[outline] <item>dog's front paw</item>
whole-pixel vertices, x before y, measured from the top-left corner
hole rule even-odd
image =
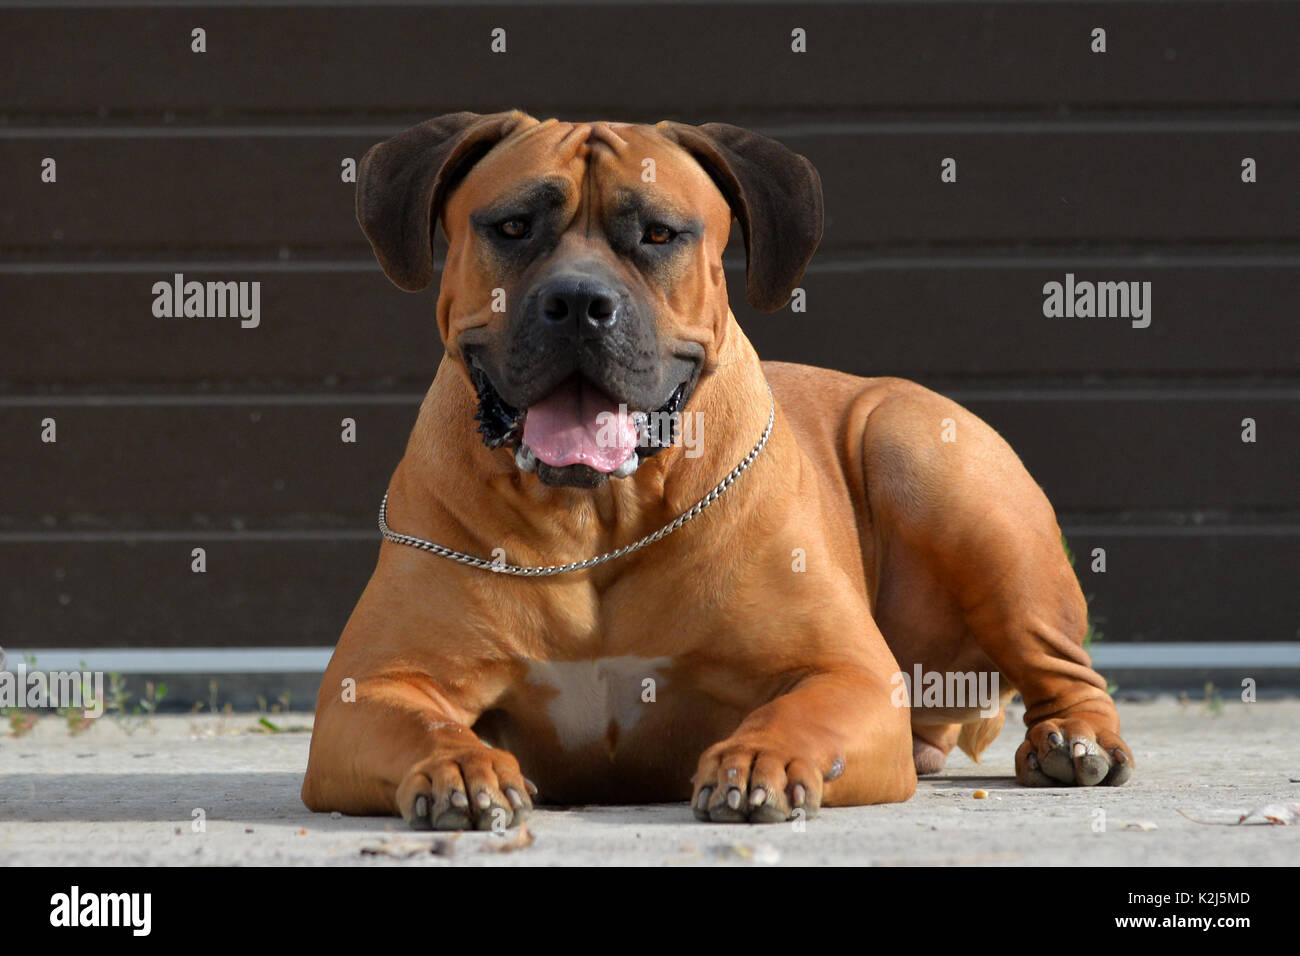
[[[463,748],[433,756],[418,763],[409,770],[397,790],[397,805],[403,817],[414,830],[503,829],[520,823],[532,808],[531,797],[538,791],[523,775],[514,756],[502,750],[491,749],[477,742]]]
[[[711,746],[701,757],[694,778],[693,811],[698,820],[715,822],[775,823],[790,819],[797,813],[811,817],[820,808],[824,782],[835,779],[843,771],[843,761],[834,761],[824,774],[811,760],[789,752],[776,742],[759,739],[732,738]]]
[[[1096,729],[1083,716],[1058,720],[1044,720],[1031,727],[1016,754],[1015,763],[1017,780],[1021,785],[1035,787],[1121,785],[1130,778],[1135,764],[1131,750],[1118,733],[1105,729]]]

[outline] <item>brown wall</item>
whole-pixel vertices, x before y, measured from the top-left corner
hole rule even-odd
[[[904,3],[804,5],[701,3],[669,6],[296,4],[265,8],[110,6],[0,10],[6,53],[0,110],[0,646],[23,647],[319,645],[333,643],[377,554],[374,511],[438,359],[432,292],[408,296],[386,284],[352,216],[353,185],[339,181],[340,162],[394,131],[439,112],[520,107],[540,116],[732,122],[763,129],[809,156],[823,173],[828,217],[825,242],[806,279],[808,313],[758,316],[737,303],[737,314],[764,356],[915,378],[959,398],[1005,434],[1057,505],[1106,641],[1297,640],[1300,606],[1300,3]],[[261,282],[261,326],[242,330],[237,319],[156,319],[151,286],[179,271],[188,278]],[[1070,272],[1082,279],[1152,282],[1153,323],[1043,317],[1041,286]],[[1082,559],[1096,546],[1107,549],[1107,574],[1093,574]],[[940,159],[958,159],[958,183],[940,183]],[[341,418],[357,419],[359,443],[339,442]],[[208,573],[189,572],[191,548],[207,548]],[[507,29],[507,54],[488,51],[492,27]],[[1109,52],[1091,54],[1089,32],[1105,27]],[[808,53],[790,53],[792,28],[807,30]],[[1257,160],[1258,183],[1241,182],[1241,158]],[[207,53],[190,52],[192,28],[206,29]],[[40,182],[43,158],[57,160],[57,183]],[[58,443],[40,442],[44,418],[57,420]],[[1244,417],[1257,420],[1258,442],[1239,440]]]

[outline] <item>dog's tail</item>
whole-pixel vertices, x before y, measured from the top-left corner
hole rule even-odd
[[[958,736],[957,745],[973,762],[978,763],[980,754],[997,738],[1003,727],[1005,719],[1005,708],[1001,706],[994,716],[982,718],[976,722],[962,725]]]

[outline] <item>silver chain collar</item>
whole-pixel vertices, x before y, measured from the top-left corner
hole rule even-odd
[[[505,574],[530,577],[550,576],[594,567],[641,549],[668,536],[699,515],[723,494],[754,461],[763,450],[770,436],[775,416],[775,401],[769,385],[768,392],[772,403],[767,423],[758,442],[737,466],[689,510],[655,532],[619,549],[587,559],[562,565],[534,566],[512,565],[496,559],[487,559],[463,553],[415,536],[394,532],[388,525],[386,519],[387,491],[383,497],[379,510],[378,526],[383,538],[389,542],[405,545],[446,558],[467,566]]]

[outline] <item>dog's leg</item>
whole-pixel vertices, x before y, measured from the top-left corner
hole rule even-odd
[[[955,403],[913,384],[899,382],[870,413],[863,438],[864,472],[879,554],[908,554],[911,566],[924,566],[958,607],[966,630],[1025,701],[1028,733],[1016,756],[1016,778],[1025,786],[1121,784],[1131,776],[1134,756],[1119,734],[1119,719],[1103,678],[1094,671],[1082,645],[1087,626],[1087,605],[1066,556],[1053,509],[1010,447],[987,425]]]
[[[970,611],[968,623],[984,651],[1022,696],[1026,706],[1027,734],[1015,757],[1016,777],[1023,786],[1120,785],[1130,778],[1134,765],[1133,754],[1119,734],[1119,718],[1103,678],[1094,671],[1081,643],[1086,629],[1086,606],[1063,552],[1052,556],[1050,547],[1039,550],[1038,574],[1025,585],[1007,586]]]
[[[435,690],[426,676],[368,678],[357,682],[354,701],[323,689],[338,685],[327,672],[318,706],[309,762],[301,796],[310,810],[364,814],[399,814],[415,829],[499,829],[519,823],[529,811],[534,788],[525,779],[513,754],[487,746],[467,727],[467,719]]]
[[[789,691],[752,712],[730,737],[708,748],[701,757],[694,778],[693,810],[698,819],[719,822],[776,822],[813,814],[823,805],[854,805],[905,801],[915,792],[916,776],[912,760],[907,709],[891,706],[889,687],[880,676],[866,671],[847,670],[817,673],[803,679]]]

